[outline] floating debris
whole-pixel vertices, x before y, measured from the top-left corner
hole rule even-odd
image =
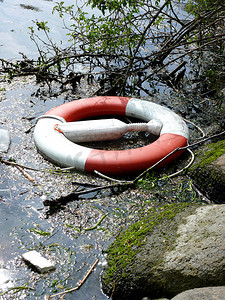
[[[0,152],[5,152],[7,151],[9,147],[10,141],[9,131],[5,129],[1,129],[0,127]]]

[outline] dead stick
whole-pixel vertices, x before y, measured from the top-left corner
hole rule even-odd
[[[28,173],[21,167],[17,165],[16,168],[30,181],[37,185],[38,185],[38,184],[32,176]]]
[[[79,289],[84,283],[91,273],[97,264],[99,260],[98,258],[97,258],[93,265],[91,267],[86,274],[82,280],[80,281],[79,282],[78,286],[75,287],[66,291],[61,292],[54,295],[48,295],[44,298],[46,299],[50,299],[61,295],[65,295],[66,294],[74,291]]]
[[[101,186],[93,188],[80,191],[76,192],[76,191],[64,196],[60,196],[59,198],[52,200],[47,199],[43,201],[43,203],[45,206],[58,205],[67,203],[67,202],[75,200],[75,199],[78,200],[78,197],[83,195],[99,191],[107,189],[126,188],[130,187],[133,185],[133,181],[126,181],[128,182],[119,183],[108,185]]]
[[[4,163],[4,164],[13,166],[18,167],[25,169],[32,170],[32,171],[45,172],[44,170],[41,170],[33,168],[19,164],[9,160],[5,160],[0,154],[0,162]]]

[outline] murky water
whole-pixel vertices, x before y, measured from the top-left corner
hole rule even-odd
[[[55,210],[50,210],[43,205],[43,200],[56,198],[71,193],[77,186],[86,188],[86,183],[102,185],[108,184],[105,180],[89,174],[70,173],[57,175],[47,172],[55,168],[38,153],[33,141],[33,128],[36,118],[55,106],[64,103],[64,95],[57,98],[40,98],[36,96],[39,87],[31,77],[14,80],[11,84],[0,82],[1,95],[0,108],[0,126],[9,130],[11,139],[11,143],[8,153],[2,153],[3,159],[33,168],[47,171],[41,172],[24,169],[36,182],[30,181],[19,169],[14,166],[1,163],[0,168],[0,235],[1,239],[0,250],[0,291],[1,299],[43,299],[44,295],[52,295],[77,285],[83,278],[97,258],[101,259],[96,268],[79,290],[67,295],[65,299],[76,299],[80,300],[93,299],[108,299],[101,291],[100,274],[105,263],[104,250],[114,237],[129,224],[146,214],[151,207],[165,202],[176,201],[198,200],[198,196],[192,187],[186,182],[181,182],[166,195],[163,191],[166,183],[161,182],[150,185],[150,190],[141,189],[126,191],[118,195],[113,195],[106,191],[103,198],[102,194],[88,195],[82,198],[75,199],[66,205]],[[44,275],[39,274],[25,264],[21,259],[21,255],[30,250],[36,250],[56,264],[56,270]],[[84,86],[84,91],[80,90],[81,94],[71,95],[71,99],[81,97],[86,90]],[[182,192],[186,191],[187,195]]]
[[[76,293],[76,299],[108,299],[101,293],[100,274],[105,261],[103,251],[116,235],[128,224],[138,218],[152,206],[148,192],[133,190],[116,195],[112,195],[106,191],[103,198],[98,194],[86,196],[80,199],[76,199],[65,206],[55,211],[50,211],[43,204],[43,199],[54,199],[62,195],[69,194],[77,185],[86,187],[85,183],[103,185],[108,183],[102,179],[91,175],[73,173],[58,175],[24,169],[35,181],[35,183],[29,180],[18,168],[1,163],[0,168],[0,234],[1,238],[0,255],[0,294],[3,299],[38,299],[48,294],[53,294],[77,285],[83,278],[96,259],[101,259],[95,270],[84,284]],[[33,127],[37,118],[54,106],[64,103],[64,97],[39,99],[36,95],[39,87],[32,78],[15,79],[10,85],[6,82],[0,83],[1,94],[0,113],[1,127],[9,130],[11,139],[10,147],[8,153],[2,153],[3,158],[34,169],[49,170],[55,167],[39,155],[33,141]],[[56,270],[46,275],[41,275],[29,268],[21,259],[21,255],[30,250],[36,250],[56,264]],[[71,95],[71,100],[88,93],[85,86],[84,91],[80,90],[81,95]],[[68,295],[65,299],[74,299],[74,293]],[[9,290],[18,286],[18,289]]]
[[[93,264],[97,257],[101,258],[101,242],[98,242],[99,238],[93,238],[90,233],[81,236],[82,227],[90,227],[97,222],[102,213],[92,207],[91,209],[77,208],[78,204],[73,208],[73,202],[68,210],[73,210],[77,214],[79,209],[80,223],[76,225],[79,231],[70,228],[76,227],[69,224],[71,217],[66,217],[70,212],[63,211],[47,217],[42,201],[49,195],[53,197],[63,192],[68,194],[72,188],[71,181],[89,180],[79,175],[57,176],[50,176],[46,173],[27,171],[36,181],[38,185],[32,184],[17,168],[1,164],[0,172],[1,176],[0,185],[0,225],[1,229],[0,264],[0,290],[4,292],[11,287],[28,285],[30,289],[15,290],[4,295],[2,299],[16,299],[21,298],[31,299],[76,285],[83,277],[92,263]],[[38,169],[45,167],[49,168],[49,164],[38,155],[33,142],[32,133],[32,127],[37,116],[50,108],[63,102],[62,98],[44,102],[30,96],[38,87],[32,82],[25,82],[25,86],[19,82],[9,88],[5,86],[6,97],[0,102],[0,114],[1,126],[10,130],[11,142],[9,152],[3,155],[6,159],[11,158],[18,163]],[[44,276],[40,275],[28,268],[21,259],[21,255],[31,249],[35,249],[52,260],[56,265],[56,271]],[[95,296],[99,299],[105,299],[101,292],[99,277],[100,269],[101,262],[91,276],[91,282],[86,281],[86,291],[82,290],[77,291],[77,299],[90,299]],[[89,212],[88,220],[83,214]],[[68,230],[75,233],[67,234]],[[18,292],[13,297],[14,291]],[[87,201],[86,205],[91,205]]]
[[[5,82],[0,83],[1,94],[0,109],[0,126],[9,130],[11,139],[11,143],[8,153],[1,153],[5,160],[14,162],[34,169],[45,170],[45,172],[40,172],[24,169],[36,182],[30,181],[19,169],[12,165],[0,164],[0,233],[1,240],[0,249],[0,299],[42,299],[46,295],[52,295],[76,286],[83,278],[97,258],[99,259],[98,265],[79,290],[67,295],[65,299],[76,299],[80,300],[93,299],[108,299],[101,291],[100,275],[105,264],[104,251],[109,243],[127,226],[145,214],[153,206],[172,201],[198,201],[199,198],[192,185],[185,181],[181,182],[168,193],[162,192],[168,180],[149,185],[151,190],[145,189],[130,190],[118,195],[113,195],[106,191],[103,198],[102,194],[88,195],[82,198],[75,199],[66,205],[55,210],[50,210],[43,205],[43,200],[56,198],[71,193],[77,186],[86,188],[86,183],[102,185],[108,184],[105,180],[89,174],[70,173],[57,175],[47,172],[55,168],[52,164],[48,162],[38,153],[33,141],[33,129],[36,118],[55,106],[64,103],[64,96],[53,98],[46,97],[41,99],[36,96],[39,87],[31,77],[14,80],[10,85]],[[36,250],[44,256],[54,262],[57,269],[45,275],[41,275],[26,265],[21,258],[21,254],[31,250]],[[82,88],[79,94],[70,96],[70,100],[82,96]]]
[[[43,171],[25,170],[36,182],[32,181],[21,170],[11,165],[0,163],[0,299],[43,299],[45,295],[52,295],[76,286],[83,278],[98,257],[100,261],[95,269],[81,288],[65,297],[65,299],[76,299],[80,300],[93,299],[103,300],[108,298],[101,292],[100,275],[105,263],[104,250],[114,237],[129,224],[148,212],[153,205],[173,201],[196,201],[200,198],[189,182],[181,181],[170,190],[168,194],[163,193],[164,182],[156,183],[151,186],[151,192],[145,189],[131,190],[115,196],[106,191],[104,198],[100,194],[79,198],[56,210],[49,211],[43,204],[43,200],[56,198],[70,193],[78,186],[86,187],[85,183],[103,185],[107,184],[106,180],[87,174],[71,173],[58,175],[48,172],[55,167],[38,154],[33,141],[33,130],[37,117],[43,114],[51,108],[67,101],[89,96],[96,87],[87,87],[83,81],[76,94],[64,95],[50,98],[46,96],[39,97],[39,91],[42,87],[36,84],[33,78],[14,79],[10,85],[6,82],[0,82],[0,127],[9,130],[11,139],[10,147],[8,153],[2,153],[3,159]],[[32,57],[36,55],[36,49],[29,39],[27,27],[32,25],[32,20],[48,19],[56,40],[60,41],[63,37],[61,23],[50,13],[56,1],[5,0],[0,2],[0,57],[10,59],[19,58],[19,51]],[[21,255],[30,250],[36,250],[56,264],[56,270],[44,275],[38,273],[26,265],[21,259]],[[66,4],[73,4],[74,0],[67,0]],[[59,296],[52,299],[60,299]]]
[[[43,299],[44,295],[51,294],[76,286],[82,279],[96,259],[100,257],[100,261],[94,271],[82,287],[76,293],[76,299],[107,299],[102,293],[99,278],[102,267],[103,260],[101,252],[102,248],[105,243],[101,242],[100,235],[105,234],[99,230],[93,235],[91,230],[86,232],[81,228],[92,227],[103,214],[94,203],[84,202],[72,204],[67,210],[74,210],[74,214],[79,216],[76,226],[79,230],[75,230],[71,220],[71,212],[63,211],[48,217],[42,202],[49,194],[53,198],[62,193],[69,193],[73,187],[70,182],[74,180],[81,181],[90,179],[79,175],[68,178],[57,176],[50,176],[46,173],[27,171],[38,181],[38,186],[29,181],[17,168],[0,164],[0,234],[1,239],[0,248],[0,299]],[[32,130],[36,118],[51,108],[64,102],[63,97],[49,101],[41,101],[35,97],[31,97],[38,89],[33,80],[24,82],[20,80],[9,86],[5,83],[1,85],[0,114],[0,127],[10,130],[11,144],[8,153],[1,153],[5,159],[11,158],[17,162],[37,168],[50,167],[47,163],[39,157],[33,143]],[[56,1],[31,1],[5,0],[0,2],[0,58],[13,59],[21,58],[19,51],[30,57],[36,57],[37,53],[36,49],[29,38],[28,27],[33,25],[33,20],[48,20],[48,24],[51,29],[52,37],[58,42],[64,39],[63,31],[60,20],[51,13]],[[21,259],[22,254],[32,249],[37,251],[54,262],[57,270],[46,275],[41,275],[29,268]],[[75,295],[68,295],[65,299],[73,299]],[[74,4],[74,1],[67,1],[67,5]],[[85,209],[82,205],[92,207]],[[88,211],[89,217],[84,216]],[[41,233],[45,231],[47,235]]]

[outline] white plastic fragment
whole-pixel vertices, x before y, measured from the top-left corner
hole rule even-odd
[[[51,270],[54,270],[55,268],[54,264],[45,258],[39,253],[37,251],[33,250],[34,251],[30,251],[23,254],[22,257],[24,261],[32,265],[41,273],[45,273]]]
[[[4,152],[8,150],[10,142],[10,140],[9,131],[5,129],[1,129],[0,127],[0,151]]]

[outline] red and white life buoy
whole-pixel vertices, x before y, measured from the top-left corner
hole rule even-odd
[[[144,170],[153,165],[178,147],[182,147],[187,145],[189,136],[189,131],[185,122],[174,112],[167,108],[149,101],[134,98],[110,96],[87,98],[66,103],[50,110],[43,116],[39,118],[35,127],[34,134],[35,144],[42,155],[58,165],[65,167],[73,167],[78,170],[89,172],[98,171],[107,174],[119,174]],[[162,126],[159,138],[154,142],[148,145],[139,148],[124,150],[102,150],[89,148],[72,142],[54,128],[58,123],[72,122],[95,116],[100,116],[102,115],[120,115],[137,118],[147,122],[154,119],[161,122]],[[171,162],[181,154],[181,150],[168,157],[161,165],[165,165]]]

